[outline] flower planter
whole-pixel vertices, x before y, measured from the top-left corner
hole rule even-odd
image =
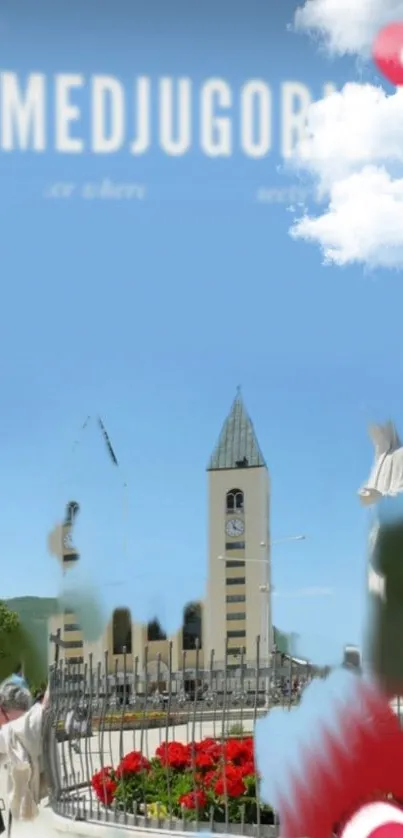
[[[200,828],[216,832],[254,836],[258,830],[260,835],[273,838],[279,833],[271,807],[259,803],[257,797],[259,780],[255,769],[252,738],[232,738],[224,740],[207,739],[186,745],[180,742],[169,742],[158,746],[151,761],[136,750],[125,755],[117,767],[105,767],[92,777],[92,786],[99,804],[100,821],[127,824],[132,823],[143,827],[192,832]]]

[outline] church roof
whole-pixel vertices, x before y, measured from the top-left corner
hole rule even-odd
[[[219,439],[210,459],[207,470],[236,469],[234,468],[265,466],[266,464],[257,439],[252,422],[245,408],[240,392],[238,391],[231,408],[222,428]]]

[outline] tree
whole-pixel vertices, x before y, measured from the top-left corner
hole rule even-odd
[[[155,618],[147,624],[147,642],[158,641],[162,641],[167,639],[167,636],[162,627],[158,619]]]
[[[18,651],[14,651],[19,642],[20,632],[20,621],[18,615],[14,612],[10,610],[4,602],[0,601],[0,675],[3,677],[4,668],[10,663],[9,659],[14,654],[18,657]],[[16,656],[14,663],[14,669],[18,659]]]
[[[12,674],[19,663],[23,664],[25,676],[30,683],[37,685],[46,678],[46,674],[43,670],[38,652],[16,613],[9,609],[6,603],[0,600],[0,681]]]

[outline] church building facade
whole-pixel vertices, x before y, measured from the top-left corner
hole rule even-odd
[[[236,669],[242,661],[251,667],[256,661],[258,636],[260,663],[268,661],[273,647],[271,600],[270,505],[270,484],[268,470],[251,421],[238,391],[207,466],[208,486],[208,548],[206,593],[203,601],[191,603],[185,608],[183,626],[173,637],[167,638],[157,619],[146,625],[133,622],[129,610],[116,609],[102,637],[94,644],[85,642],[73,615],[56,615],[50,619],[49,629],[53,639],[59,630],[61,639],[60,658],[72,658],[76,664],[107,662],[110,673],[122,670],[124,665],[128,673],[148,671],[150,679],[164,681],[169,671],[222,669],[226,660],[226,668]],[[67,563],[63,553],[70,548],[65,523],[63,539],[60,546],[62,563]],[[53,662],[54,644],[49,642],[49,663]],[[74,639],[69,627],[74,627]]]

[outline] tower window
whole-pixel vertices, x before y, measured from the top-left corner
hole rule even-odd
[[[231,613],[227,613],[227,621],[241,621],[246,619],[246,613],[244,612],[233,612]]]
[[[227,577],[226,582],[227,585],[245,585],[246,580],[245,577]]]
[[[77,562],[78,561],[80,557],[78,553],[64,553],[63,556],[63,564],[65,568],[69,563]]]
[[[234,488],[227,492],[226,499],[226,509],[227,513],[240,512],[244,513],[244,494],[240,489]]]
[[[244,550],[245,548],[245,543],[244,541],[242,541],[237,542],[227,542],[226,545],[226,550]]]
[[[131,614],[128,609],[116,609],[113,614],[112,623],[113,645],[113,655],[122,655],[125,648],[127,654],[132,654],[132,627]]]
[[[228,639],[237,638],[242,638],[246,637],[246,630],[232,630],[227,631],[227,637]]]
[[[193,650],[202,647],[202,613],[201,606],[197,603],[191,603],[184,609],[184,614],[182,634],[182,650]]]
[[[245,561],[237,560],[229,560],[231,561],[226,561],[226,568],[243,567],[245,567]]]
[[[237,594],[235,595],[227,595],[226,598],[226,602],[229,603],[242,603],[246,602],[246,598],[245,594]]]

